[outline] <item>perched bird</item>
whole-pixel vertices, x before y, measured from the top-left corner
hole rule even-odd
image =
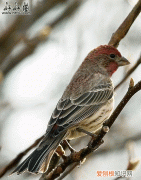
[[[113,109],[113,99],[114,89],[113,84],[111,78],[112,74],[117,70],[119,66],[122,66],[130,64],[128,60],[121,56],[120,52],[115,48],[111,46],[107,45],[101,45],[95,49],[90,52],[84,60],[72,78],[69,84],[65,90],[54,111],[53,112],[47,127],[46,133],[42,141],[36,149],[13,171],[13,173],[17,172],[18,175],[26,170],[32,173],[44,173],[47,169],[52,156],[61,141],[80,137],[86,135],[82,130],[82,132],[78,131],[78,127],[86,131],[94,133],[95,132],[102,127],[103,122],[109,118]]]

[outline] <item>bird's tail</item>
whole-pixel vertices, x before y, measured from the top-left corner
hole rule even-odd
[[[38,174],[36,173],[42,173],[46,172],[47,169],[50,161],[53,154],[63,137],[64,137],[65,133],[61,133],[63,134],[59,134],[59,136],[55,137],[56,138],[52,137],[48,136],[48,135],[44,137],[44,138],[37,149],[35,149],[18,167],[10,174],[12,174],[16,172],[18,173],[16,174],[20,174],[27,170],[28,171],[32,173]]]

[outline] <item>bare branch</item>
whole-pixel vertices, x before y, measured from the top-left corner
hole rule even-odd
[[[127,170],[135,170],[135,169],[138,165],[140,161],[138,157],[137,159],[135,156],[134,143],[135,142],[130,142],[132,141],[128,142],[127,147],[129,159],[128,163]]]
[[[68,156],[67,157],[64,161],[64,162],[57,166],[57,164],[59,160],[58,156],[54,159],[52,161],[52,166],[50,166],[50,170],[48,171],[48,175],[44,174],[44,178],[42,175],[42,180],[54,179],[60,176],[61,173],[63,173],[62,178],[64,177],[74,169],[86,156],[94,151],[101,145],[103,141],[102,140],[103,138],[106,134],[108,130],[112,125],[122,110],[133,95],[140,90],[141,90],[141,81],[139,82],[134,86],[133,80],[132,82],[131,80],[130,85],[128,91],[125,96],[121,102],[117,107],[112,115],[109,119],[109,120],[104,123],[103,127],[99,133],[98,132],[98,136],[89,143],[87,148],[84,148],[79,151]],[[47,26],[44,27],[43,31],[41,31],[38,35],[28,41],[25,37],[26,45],[26,46],[24,50],[14,58],[9,58],[8,62],[4,62],[2,69],[3,74],[5,75],[17,64],[23,59],[33,53],[36,48],[40,42],[42,42],[48,38],[49,34],[50,33],[46,31],[48,26],[50,30],[53,28],[68,17],[72,15],[82,2],[80,0],[76,0],[71,4],[66,9],[62,15],[53,22]],[[131,12],[128,16],[115,33],[114,33],[109,42],[109,46],[110,45],[117,47],[122,38],[126,35],[131,26],[141,10],[141,0],[138,1],[138,2]],[[37,145],[43,137],[42,135],[42,137],[36,140],[34,144],[31,145],[31,146],[21,153],[12,161],[5,167],[0,171],[0,177],[2,177],[7,171],[15,166],[27,152]],[[126,80],[133,71],[137,68],[140,63],[139,59],[135,66],[131,69],[122,81],[121,84]],[[6,40],[9,35],[11,35],[11,30],[9,29],[10,30],[4,38],[6,39],[0,39],[3,43]],[[10,46],[9,45],[9,53],[12,47]],[[65,172],[66,168],[67,168],[69,167],[68,171]],[[19,39],[14,42],[16,43],[19,42]],[[59,2],[64,1],[62,0]],[[51,169],[56,168],[53,170]]]
[[[72,13],[74,13],[78,8],[83,1],[84,0],[74,0],[66,9],[62,14],[60,17],[59,17],[52,23],[50,25],[52,28],[57,25],[57,24],[61,22],[72,15]]]
[[[119,150],[123,149],[127,142],[130,141],[140,141],[141,139],[141,133],[137,133],[139,134],[136,134],[133,136],[128,137],[121,141],[114,142],[116,143],[114,145],[113,142],[111,146],[110,144],[106,149],[105,147],[100,149],[93,154],[95,155],[102,154],[106,153],[104,154],[110,153],[110,152],[115,150]]]
[[[30,16],[17,16],[13,24],[5,31],[4,32],[0,37],[0,44],[3,45],[8,43],[5,41],[9,41],[9,39],[12,34],[12,36],[14,35],[13,32],[21,30],[23,31],[24,28],[24,31],[28,29],[29,27],[30,26],[36,21],[43,15],[45,14],[43,13],[46,13],[51,9],[60,3],[63,3],[67,1],[65,0],[49,0],[47,1],[37,2],[37,6],[33,9],[32,10],[32,15]],[[24,23],[27,22],[29,23]],[[20,3],[21,5],[21,2]],[[11,42],[11,39],[10,40]]]
[[[115,47],[118,47],[119,43],[125,36],[129,30],[131,26],[141,11],[141,0],[139,0],[132,10],[124,21],[119,27],[116,31],[115,34],[114,32],[108,44]]]
[[[44,176],[44,180],[50,180],[55,179],[61,175],[66,169],[68,167],[73,163],[75,162],[79,162],[83,161],[84,158],[89,154],[96,150],[101,144],[103,140],[102,140],[105,135],[106,135],[107,131],[104,130],[108,128],[104,128],[105,126],[110,128],[115,121],[118,116],[128,102],[134,94],[136,94],[140,89],[141,91],[141,81],[139,81],[134,87],[133,84],[133,80],[131,80],[130,83],[129,88],[126,94],[115,110],[107,121],[103,124],[103,128],[100,131],[95,139],[91,140],[91,142],[89,143],[87,148],[84,148],[82,149],[78,152],[73,153],[66,157],[66,158],[63,163],[59,164],[54,170],[45,177]]]
[[[129,70],[125,76],[121,81],[114,89],[115,90],[117,90],[127,79],[137,68],[141,63],[141,56],[140,56],[135,65]]]
[[[0,85],[3,79],[3,74],[1,70],[0,73]]]
[[[131,142],[129,142],[126,144],[128,152],[129,159],[127,169],[125,170],[131,171],[132,170],[133,171],[138,165],[140,161],[139,158],[135,158],[135,157],[134,153],[135,155],[134,148],[134,143],[130,141]],[[114,179],[116,180],[121,179],[125,179],[125,176],[120,176],[116,178]]]
[[[3,75],[5,75],[14,67],[25,58],[32,54],[35,50],[38,45],[42,42],[46,40],[47,40],[48,36],[49,36],[52,29],[64,20],[72,15],[77,9],[83,1],[81,0],[74,0],[57,19],[53,22],[48,25],[45,26],[42,31],[38,33],[35,37],[31,39],[23,38],[23,39],[26,43],[26,47],[15,57],[9,57],[9,59],[5,60],[1,66],[1,70],[3,73]],[[50,31],[45,31],[48,29]],[[21,38],[22,40],[22,37]]]

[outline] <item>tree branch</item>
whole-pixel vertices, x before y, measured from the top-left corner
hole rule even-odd
[[[94,151],[101,145],[103,137],[107,134],[108,126],[110,128],[116,119],[119,114],[130,99],[133,95],[141,89],[141,81],[134,86],[133,81],[131,81],[129,90],[128,91],[125,96],[112,115],[109,119],[109,120],[104,123],[103,127],[99,133],[96,139],[94,139],[89,143],[87,148],[84,148],[79,151],[68,156],[67,157],[64,162],[59,165],[49,174],[45,176],[45,173],[44,176],[44,180],[53,179],[54,179],[60,176],[60,174],[64,172],[69,165],[72,165],[67,173],[62,176],[63,177],[64,177],[79,163],[83,160],[86,156]],[[110,42],[109,40],[109,45],[113,45],[111,46],[117,47],[122,38],[126,35],[131,26],[141,10],[141,0],[138,1],[138,2],[125,20],[111,38]],[[49,34],[44,33],[46,34],[39,33],[37,36],[30,40],[28,40],[27,48],[22,51],[15,59],[10,59],[10,60],[6,66],[2,69],[4,73],[4,75],[6,74],[17,64],[24,58],[31,54],[34,51],[38,44],[47,38]],[[37,145],[43,136],[42,137],[35,141],[36,142],[23,152],[21,153],[12,161],[4,168],[0,171],[0,177],[1,177],[10,169],[16,165],[27,152]],[[78,1],[74,1],[74,5],[73,7],[73,2],[66,10],[63,14],[52,23],[50,25],[51,28],[55,27],[56,25],[69,16],[76,10],[79,6],[81,2],[80,0],[76,0]],[[129,72],[129,73],[128,77],[137,67],[140,63],[138,65],[136,64]],[[127,78],[125,75],[125,80],[120,83],[123,83]]]
[[[134,146],[133,141],[132,143],[131,141],[127,143],[127,147],[129,159],[127,169],[125,170],[130,170],[131,171],[135,170],[135,169],[139,164],[140,161],[139,158],[135,158]],[[125,179],[125,176],[120,176],[116,178],[113,180],[124,179]]]
[[[24,42],[26,47],[24,48],[23,49],[18,55],[14,57],[10,57],[3,62],[0,68],[4,76],[14,67],[25,58],[32,54],[35,50],[38,45],[42,42],[48,39],[49,36],[53,28],[57,27],[56,26],[67,18],[71,16],[78,8],[83,1],[81,0],[73,0],[75,1],[71,2],[61,15],[53,22],[45,26],[36,36],[31,39],[27,39],[26,37],[23,37]],[[22,41],[22,36],[21,39]]]
[[[50,180],[55,179],[61,175],[66,169],[68,167],[73,163],[76,162],[82,162],[85,157],[94,151],[101,145],[103,137],[105,136],[108,131],[108,129],[110,129],[112,125],[115,121],[118,116],[125,106],[134,94],[136,94],[140,89],[141,91],[141,81],[139,81],[134,87],[134,82],[131,78],[129,88],[126,94],[122,100],[112,114],[108,120],[104,123],[102,128],[95,139],[91,140],[91,141],[88,145],[88,147],[82,149],[78,152],[71,154],[68,156],[66,158],[63,163],[59,164],[53,171],[44,177],[44,180]]]
[[[26,34],[26,32],[30,26],[42,16],[46,13],[51,9],[55,7],[57,5],[66,2],[66,0],[46,0],[48,1],[37,2],[36,8],[32,9],[32,15],[30,16],[16,16],[15,20],[11,26],[5,30],[3,34],[0,37],[0,42],[1,48],[0,55],[1,53],[0,60],[0,65],[11,52],[16,45],[17,44],[18,44],[21,38],[21,34]]]
[[[129,70],[125,76],[121,81],[114,89],[115,90],[117,90],[127,79],[137,68],[141,63],[141,54],[135,65]]]
[[[137,134],[131,137],[126,138],[124,141],[116,143],[117,144],[114,144],[108,148],[106,149],[101,147],[98,151],[94,151],[96,152],[92,154],[91,155],[90,157],[92,158],[93,156],[110,153],[112,150],[112,153],[115,149],[115,151],[123,149],[127,143],[127,142],[132,141],[137,141],[141,140],[141,133],[140,133],[138,134]],[[67,176],[72,170],[80,164],[79,162],[76,162],[71,165],[73,166],[69,166],[60,176],[57,180],[60,180]],[[44,180],[46,179],[42,179],[40,180]],[[48,174],[46,173],[45,173],[46,175]]]
[[[139,133],[135,135],[131,137],[131,136],[126,138],[122,141],[116,142],[118,143],[113,144],[110,146],[106,148],[102,148],[98,150],[100,151],[96,151],[94,155],[102,154],[106,153],[104,154],[110,153],[110,152],[115,150],[119,150],[123,149],[123,148],[128,141],[140,141],[141,139],[141,133]]]
[[[119,27],[116,31],[115,34],[114,32],[108,44],[115,47],[118,47],[119,43],[125,36],[129,30],[131,26],[141,11],[141,0],[139,0],[132,10],[124,21]]]
[[[75,170],[75,166],[76,168],[79,164],[80,166],[80,162],[76,162],[74,163],[66,169],[66,171],[62,174],[61,175],[57,180],[61,180],[67,176],[74,168]],[[43,178],[43,180],[44,180],[44,179]]]

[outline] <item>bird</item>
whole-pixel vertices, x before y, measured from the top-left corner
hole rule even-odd
[[[12,173],[20,174],[26,171],[34,174],[43,173],[47,171],[51,158],[62,140],[70,140],[81,137],[86,135],[85,131],[87,132],[94,133],[101,128],[103,124],[110,116],[113,110],[114,98],[114,86],[111,77],[118,67],[130,64],[128,60],[122,56],[120,52],[114,47],[109,45],[100,45],[89,53],[84,60],[72,78],[70,82],[66,88],[62,96],[58,102],[54,110],[48,123],[47,129],[43,139],[35,150],[19,165],[17,167]]]

